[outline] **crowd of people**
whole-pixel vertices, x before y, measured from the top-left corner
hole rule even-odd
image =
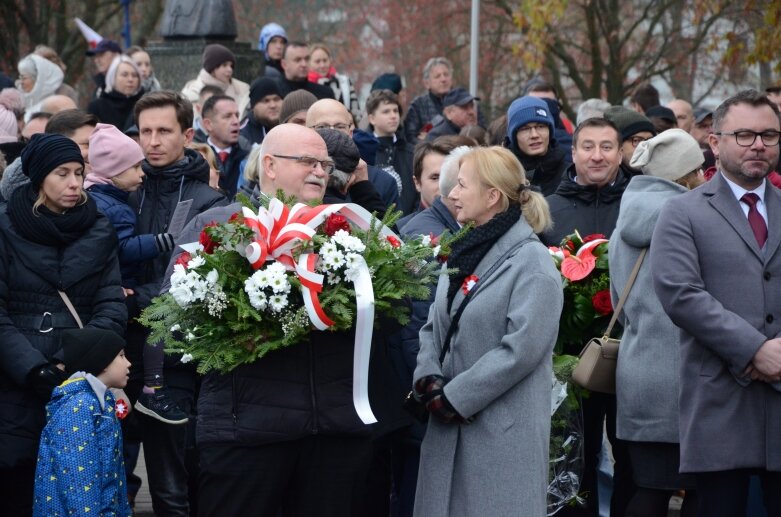
[[[133,472],[142,446],[156,515],[371,516],[547,515],[552,361],[563,304],[562,281],[547,248],[575,232],[609,238],[610,288],[614,304],[627,283],[635,282],[619,317],[624,330],[616,371],[616,395],[592,392],[580,399],[582,458],[578,498],[557,515],[596,516],[606,493],[611,517],[666,517],[672,495],[684,493],[681,516],[781,516],[781,301],[775,287],[781,277],[781,177],[778,173],[781,87],[737,92],[712,111],[677,98],[662,107],[657,89],[642,83],[623,106],[585,98],[572,122],[561,111],[556,88],[539,77],[528,82],[503,115],[488,121],[476,96],[453,83],[453,66],[445,57],[431,57],[421,72],[426,91],[407,102],[404,77],[392,72],[377,77],[363,106],[328,46],[289,40],[284,28],[272,22],[261,29],[258,44],[265,71],[249,84],[234,78],[235,55],[220,43],[204,46],[201,69],[177,91],[162,90],[148,52],[136,46],[124,49],[106,38],[88,52],[96,71],[93,98],[82,100],[64,80],[65,67],[52,48],[40,46],[18,62],[16,87],[0,90],[0,503],[6,515],[130,515],[141,480]],[[257,205],[280,191],[302,202],[354,203],[381,217],[391,209],[403,212],[394,229],[404,237],[429,236],[471,228],[455,243],[429,300],[409,302],[411,320],[404,327],[375,323],[368,390],[377,424],[363,424],[352,403],[354,331],[312,332],[310,339],[224,373],[196,374],[195,366],[153,342],[137,318],[154,298],[168,291],[179,244],[197,241],[204,225],[226,221],[242,207],[237,194]],[[415,420],[402,405],[409,390],[429,417]],[[614,472],[607,486],[599,481],[599,463],[609,453]],[[564,345],[564,352],[577,355],[590,335]],[[635,280],[630,271],[647,248]]]

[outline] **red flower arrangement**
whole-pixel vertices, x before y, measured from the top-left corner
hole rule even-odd
[[[210,233],[209,228],[214,228],[218,226],[216,222],[212,221],[206,225],[199,235],[199,242],[203,247],[203,252],[206,254],[211,254],[215,251],[213,250],[220,245],[220,241],[215,239]]]
[[[577,354],[587,339],[602,332],[607,325],[606,316],[612,315],[613,309],[610,299],[608,261],[608,241],[603,234],[592,234],[582,238],[577,231],[573,234],[566,236],[559,247],[549,247],[549,251],[562,275],[564,295],[564,305],[560,321],[557,351],[564,350],[568,353]]]
[[[479,280],[478,276],[473,274],[465,278],[462,284],[461,288],[464,295],[468,294]]]
[[[324,224],[324,232],[331,238],[338,230],[343,230],[349,233],[351,232],[351,228],[349,223],[345,217],[339,214],[331,214],[326,220]]]

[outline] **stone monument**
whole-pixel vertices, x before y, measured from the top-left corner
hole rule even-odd
[[[151,56],[157,78],[164,89],[181,90],[186,82],[195,78],[202,67],[202,53],[205,46],[212,43],[218,43],[230,49],[236,57],[234,77],[243,81],[250,83],[263,72],[263,56],[251,43],[235,41],[237,36],[236,20],[231,0],[167,0],[161,25],[161,34],[163,41],[149,43],[146,49]]]

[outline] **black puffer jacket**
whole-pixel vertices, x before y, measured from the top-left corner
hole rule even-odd
[[[87,109],[88,112],[97,116],[100,122],[113,125],[122,131],[135,124],[133,111],[136,103],[145,92],[141,90],[135,94],[130,96],[125,95],[113,89],[110,93],[103,92],[100,97],[91,101]]]
[[[547,197],[554,226],[539,237],[546,246],[558,246],[563,238],[577,230],[581,236],[597,233],[604,234],[608,239],[616,225],[619,212],[621,198],[629,182],[629,176],[621,167],[618,172],[615,181],[610,185],[600,188],[592,186],[584,186],[575,182],[575,166],[571,165],[567,170],[559,187],[553,195]]]
[[[92,227],[79,239],[63,249],[37,244],[26,240],[16,233],[7,214],[3,211],[0,215],[0,369],[0,466],[10,466],[21,460],[34,460],[37,454],[39,436],[45,422],[44,402],[25,386],[27,375],[34,369],[51,362],[58,348],[61,329],[78,327],[58,293],[58,289],[65,290],[85,326],[112,330],[123,335],[127,319],[117,254],[118,242],[112,226],[102,214],[98,214]]]
[[[352,398],[354,333],[350,332],[327,332],[313,332],[309,342],[273,351],[254,363],[238,367],[228,374],[210,373],[203,377],[198,398],[197,442],[199,446],[214,444],[231,444],[256,445],[292,440],[315,434],[350,436],[369,436],[376,427],[363,424],[355,411]],[[402,392],[408,387],[398,388],[388,376],[389,360],[383,343],[375,338],[370,359],[369,389],[372,408],[382,427],[396,428],[400,425]],[[242,208],[239,202],[198,215],[184,230],[178,241],[185,242],[196,240],[201,228],[210,221],[223,222]],[[167,290],[173,265],[172,260],[162,289]],[[384,331],[375,330],[375,337],[379,337]]]
[[[512,150],[523,166],[526,173],[526,177],[532,185],[538,186],[544,196],[549,196],[555,193],[561,183],[564,173],[571,164],[567,159],[567,153],[555,144],[554,146],[549,148],[546,154],[541,156],[529,156],[524,154],[514,145]]]

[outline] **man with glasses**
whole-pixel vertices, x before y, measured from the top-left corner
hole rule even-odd
[[[198,425],[196,431],[200,467],[198,513],[202,516],[250,515],[335,516],[351,515],[357,491],[361,489],[370,456],[372,426],[364,425],[356,414],[352,400],[354,335],[350,332],[313,332],[308,342],[273,351],[254,363],[244,365],[227,374],[211,373],[203,378],[198,403]],[[260,185],[260,196],[273,197],[279,190],[303,203],[320,202],[325,192],[329,174],[334,167],[323,138],[314,130],[295,124],[282,124],[270,129],[261,145],[257,162],[250,160],[245,172],[247,179]],[[202,213],[186,226],[176,243],[196,242],[202,228],[212,221],[223,222],[242,209],[240,202]],[[173,259],[167,273],[164,291],[169,288]]]
[[[708,138],[711,149],[720,159],[719,171],[706,185],[672,199],[662,210],[653,238],[650,255],[656,293],[671,320],[681,329],[680,412],[681,472],[695,475],[699,500],[699,515],[713,517],[745,515],[750,476],[759,476],[767,515],[781,515],[781,337],[781,205],[781,193],[765,179],[778,162],[780,129],[778,108],[761,93],[746,89],[723,102],[713,114],[713,132]]]
[[[604,112],[604,117],[614,123],[619,130],[621,136],[622,160],[622,168],[632,176],[641,174],[641,171],[630,166],[631,159],[638,144],[655,136],[657,132],[651,120],[644,115],[636,111],[625,108],[621,106],[612,106]]]
[[[565,151],[558,146],[554,136],[555,124],[547,104],[540,98],[532,96],[524,96],[513,101],[508,110],[507,143],[524,168],[531,184],[539,187],[543,195],[547,196],[553,194],[559,186],[563,173],[571,162]]]

